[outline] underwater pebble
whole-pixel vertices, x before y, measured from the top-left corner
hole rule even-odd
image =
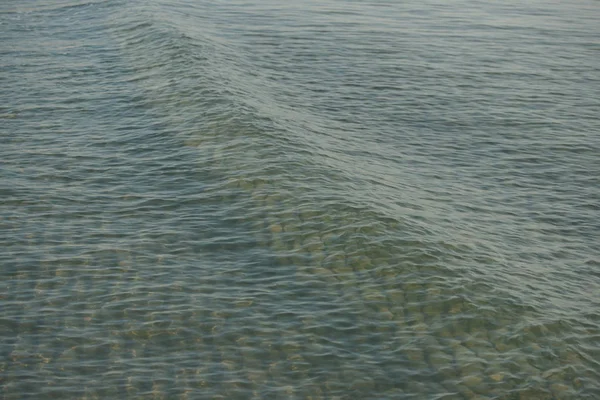
[[[504,374],[500,373],[494,373],[496,374],[491,374],[490,377],[493,381],[498,382],[502,381],[504,377]]]
[[[271,233],[272,232],[274,233],[278,233],[282,232],[283,228],[281,225],[277,224],[274,224],[270,226]]]
[[[466,385],[471,388],[478,385],[483,381],[482,377],[473,375],[469,375],[471,376],[464,377],[462,380],[462,382]]]
[[[550,384],[550,388],[555,397],[560,398],[558,399],[565,398],[568,394],[570,390],[569,386],[566,385],[561,383],[556,383],[551,385]]]

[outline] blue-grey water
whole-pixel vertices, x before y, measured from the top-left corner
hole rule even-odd
[[[0,5],[0,393],[2,399],[528,399],[599,399],[600,393],[600,3],[593,0],[540,1],[418,0],[225,1],[203,0],[4,0]]]

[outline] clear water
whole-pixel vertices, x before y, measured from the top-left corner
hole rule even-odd
[[[229,399],[600,399],[600,3],[591,0],[543,1],[322,1],[86,0],[4,1],[0,6],[0,172],[0,377],[4,399],[82,398]]]

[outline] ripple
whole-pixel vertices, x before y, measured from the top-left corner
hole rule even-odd
[[[358,5],[336,0],[301,6],[271,2],[218,4],[181,1],[55,1],[43,6],[28,4],[0,8],[1,37],[9,50],[0,113],[6,132],[0,152],[6,184],[1,190],[0,225],[4,227],[0,300],[0,368],[6,398],[36,397],[301,398],[592,398],[600,392],[598,355],[599,321],[595,207],[598,171],[594,73],[597,69],[589,47],[594,32],[589,3],[569,8],[559,4],[484,5],[462,0],[453,4],[368,2]]]

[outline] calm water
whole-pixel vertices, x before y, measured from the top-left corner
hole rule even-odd
[[[600,399],[600,2],[589,0],[545,1],[356,1],[64,0],[3,1],[0,7],[0,246],[0,379],[3,399],[82,398],[219,399]]]

